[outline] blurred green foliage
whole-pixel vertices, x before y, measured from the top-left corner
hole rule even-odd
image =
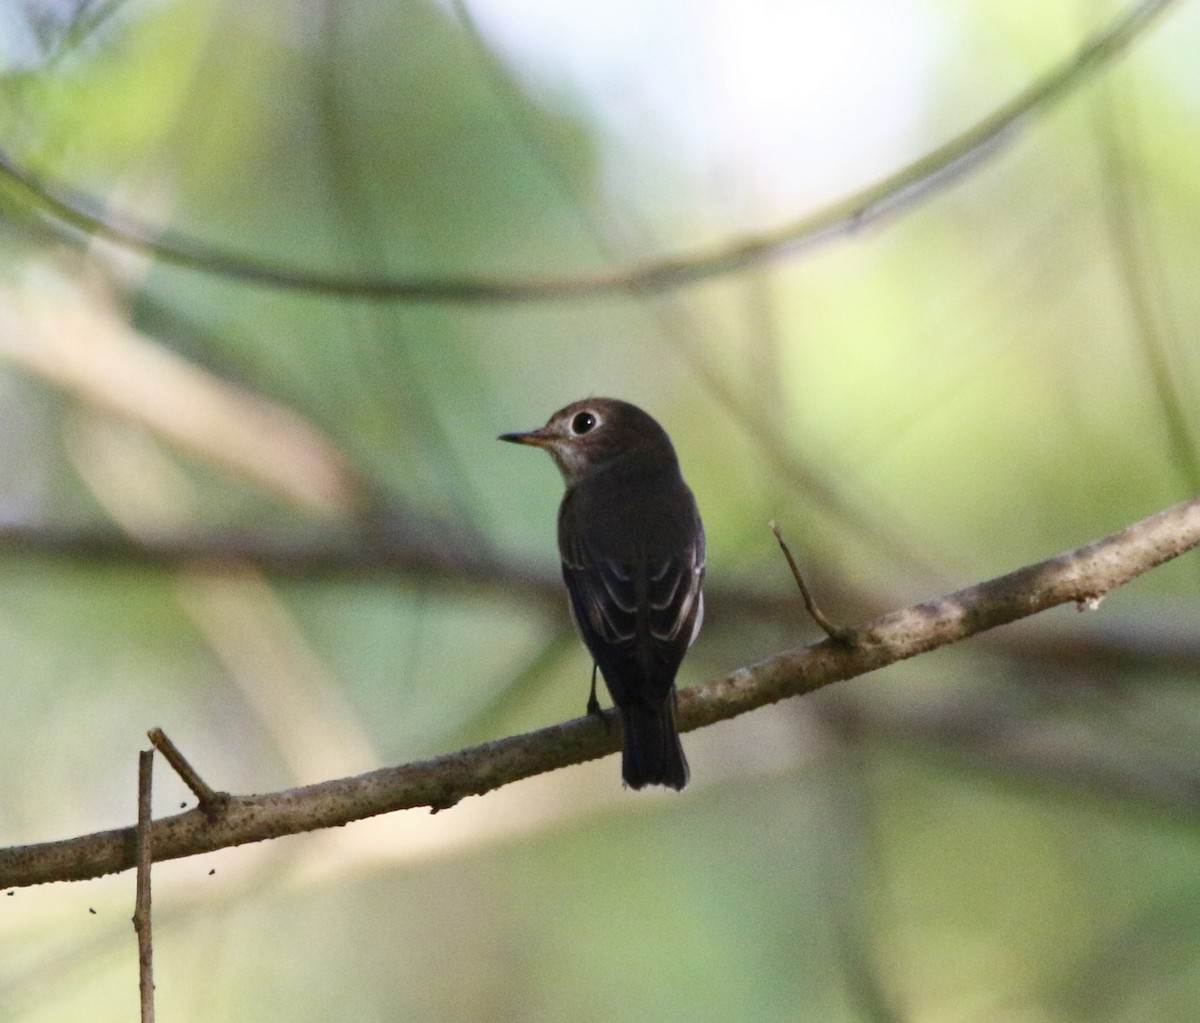
[[[1119,528],[1195,491],[1200,11],[1185,2],[1126,56],[960,180],[883,225],[662,297],[615,294],[525,303],[407,303],[329,298],[79,244],[38,219],[36,202],[6,186],[0,195],[0,514],[5,524],[335,539],[381,529],[431,547],[554,574],[554,512],[561,484],[546,460],[492,439],[585,394],[614,394],[639,402],[673,433],[710,534],[709,587],[736,592],[790,592],[765,521],[779,521],[841,619],[1000,573]],[[1060,649],[1011,626],[999,647],[968,644],[686,738],[694,784],[678,799],[621,792],[612,760],[538,778],[432,817],[415,813],[156,868],[156,967],[161,1018],[239,1020],[1184,1020],[1200,998],[1196,573],[1193,556],[1111,595],[1081,634],[1073,611],[1050,615]],[[862,1],[836,16],[822,5],[633,4],[602,10],[519,3],[12,3],[0,14],[0,148],[12,162],[95,214],[207,250],[293,268],[367,278],[490,278],[576,273],[682,252],[798,217],[938,145],[1068,56],[1116,5]],[[135,814],[136,751],[160,725],[185,749],[213,786],[263,791],[444,752],[583,711],[589,663],[568,641],[565,607],[497,581],[372,570],[228,579],[210,569],[95,564],[53,550],[8,550],[0,557],[0,844],[21,844],[128,824]],[[21,1022],[131,1019],[137,1000],[131,876],[0,894],[0,1018]],[[112,399],[140,393],[135,345],[66,384],[21,347],[46,343],[38,320],[80,303],[93,319],[50,320],[85,355],[114,322],[197,371],[194,389],[154,396],[202,433],[198,395],[230,390],[288,415],[275,458],[303,478],[334,449],[349,467],[344,492],[318,509]],[[814,637],[796,621],[761,619],[732,599],[710,616],[680,683],[689,685]],[[156,812],[172,813],[189,795],[160,767]],[[796,94],[788,77],[820,67],[822,89]]]

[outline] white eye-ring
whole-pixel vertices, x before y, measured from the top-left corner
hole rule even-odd
[[[591,411],[582,411],[575,414],[570,421],[569,428],[573,436],[581,436],[590,432],[600,425],[602,421],[598,415]]]

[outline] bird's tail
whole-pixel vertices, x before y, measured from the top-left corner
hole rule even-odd
[[[675,722],[675,695],[674,690],[661,706],[653,707],[632,703],[620,709],[624,734],[622,767],[623,780],[630,788],[639,789],[647,785],[657,784],[680,790],[686,785],[689,777],[689,770]]]

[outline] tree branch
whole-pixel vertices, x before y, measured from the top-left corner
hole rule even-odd
[[[154,751],[141,751],[139,758],[138,815],[135,846],[136,858],[136,892],[133,925],[137,936],[139,969],[140,1023],[155,1023],[154,1001],[151,870],[153,859],[152,783]]]
[[[986,582],[884,615],[850,630],[851,643],[827,641],[787,651],[680,694],[677,719],[682,730],[692,730],[868,672],[1063,603],[1093,608],[1108,591],[1200,544],[1200,501],[1200,497],[1165,510],[1090,544]],[[199,809],[154,821],[151,835],[156,862],[333,826],[396,810],[428,806],[435,812],[517,780],[616,752],[620,741],[619,730],[593,718],[582,718],[424,761],[269,794],[227,797],[214,817]],[[128,869],[136,864],[136,828],[125,828],[67,840],[0,849],[0,888],[88,878]]]
[[[566,601],[557,565],[533,563],[490,553],[476,537],[448,522],[437,531],[431,528],[412,533],[367,527],[355,533],[333,527],[284,535],[242,530],[185,530],[141,531],[135,537],[107,525],[40,523],[0,523],[0,557],[23,556],[65,559],[76,565],[138,567],[164,571],[202,568],[216,573],[253,567],[273,577],[309,581],[393,577],[452,591],[470,590],[516,598],[560,611]],[[706,606],[720,618],[752,616],[763,621],[790,620],[795,608],[792,593],[728,583],[706,587]],[[848,592],[833,586],[834,603],[864,604],[868,595]]]
[[[99,239],[180,267],[246,283],[331,297],[389,301],[499,303],[592,297],[615,293],[650,294],[674,290],[700,281],[734,273],[752,265],[845,234],[910,208],[943,188],[1010,139],[1026,120],[1048,111],[1090,77],[1110,64],[1177,0],[1141,0],[1062,63],[955,138],[871,186],[816,213],[785,224],[764,234],[728,241],[711,248],[656,261],[592,273],[508,279],[481,277],[395,277],[324,273],[222,250],[207,242],[161,230],[134,220],[91,212],[99,203],[58,191],[0,150],[0,195],[65,235]]]
[[[1065,791],[1076,797],[1083,793],[1109,800],[1135,804],[1139,811],[1154,810],[1177,819],[1195,820],[1200,814],[1200,772],[1191,745],[1162,743],[1155,734],[1131,740],[1126,732],[1116,736],[1105,727],[1106,715],[1100,714],[1097,726],[1081,732],[1074,704],[1065,711],[1071,722],[1071,742],[1063,743],[1063,721],[1048,714],[1043,702],[1029,699],[1029,691],[1012,685],[986,693],[966,692],[961,699],[911,702],[901,706],[895,701],[873,701],[849,692],[825,691],[816,710],[820,722],[845,740],[869,740],[875,745],[953,755],[957,764],[1026,781],[1044,791]]]

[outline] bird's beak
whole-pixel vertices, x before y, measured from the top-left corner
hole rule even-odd
[[[500,435],[498,440],[514,443],[545,448],[550,446],[556,437],[546,426],[531,431],[507,433]]]

